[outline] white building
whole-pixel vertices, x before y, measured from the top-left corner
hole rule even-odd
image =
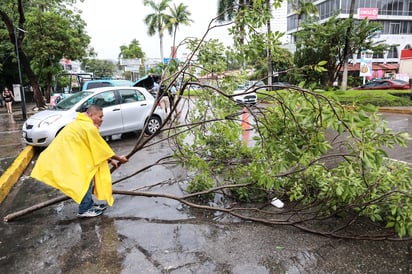
[[[389,51],[382,55],[374,55],[373,63],[386,65],[389,70],[396,70],[399,66],[401,50],[411,48],[412,44],[412,0],[355,0],[354,18],[361,19],[368,17],[369,20],[373,20],[382,24],[383,29],[376,39],[385,40],[388,45],[394,45]],[[338,12],[338,18],[349,18],[351,0],[307,0],[317,6],[319,14],[318,14],[320,22],[327,20],[336,12]],[[292,4],[288,0],[287,9],[287,35],[289,39],[289,50],[294,51],[295,47],[293,33],[296,32],[299,24],[298,16],[292,8]],[[293,0],[296,4],[298,0]],[[358,63],[355,59],[354,63]]]
[[[286,34],[287,30],[287,0],[283,1],[280,7],[276,9],[273,10],[272,15],[273,17],[271,21],[271,28],[272,32],[276,32],[277,31],[285,34],[280,40],[281,44],[283,45],[288,43],[288,38]]]

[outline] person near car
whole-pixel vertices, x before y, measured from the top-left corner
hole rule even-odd
[[[62,130],[45,150],[40,154],[36,163],[31,173],[32,177],[48,185],[58,189],[71,198],[79,205],[78,212],[78,216],[83,217],[95,217],[101,215],[106,208],[106,204],[98,204],[94,202],[92,195],[93,193],[98,200],[105,200],[109,206],[113,206],[114,200],[112,190],[111,174],[108,162],[115,167],[118,167],[119,163],[124,163],[128,161],[127,157],[116,155],[99,133],[99,128],[103,121],[103,113],[102,108],[96,105],[90,105],[85,113],[78,113],[76,119],[65,126]]]
[[[156,96],[160,95],[159,94],[160,86],[158,82],[159,81],[155,81],[153,82],[153,86],[150,90],[150,92],[156,99]]]
[[[169,98],[170,106],[173,106],[174,104],[174,102],[177,91],[175,84],[171,84],[173,85],[170,87],[169,94],[168,92]]]
[[[5,87],[2,93],[2,99],[4,100],[7,110],[7,111],[10,115],[12,112],[12,104],[14,100],[14,96],[11,90],[6,87]]]
[[[167,115],[170,110],[170,104],[169,97],[167,92],[163,92],[160,94],[159,103],[160,107],[164,110],[165,114]]]

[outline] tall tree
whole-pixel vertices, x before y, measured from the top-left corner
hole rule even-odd
[[[148,35],[152,36],[158,33],[160,46],[160,57],[162,61],[164,57],[163,43],[164,31],[167,30],[171,35],[172,31],[172,24],[170,24],[170,15],[166,14],[165,12],[169,6],[170,0],[161,0],[158,4],[153,0],[144,0],[143,2],[145,6],[149,6],[153,9],[153,13],[147,15],[144,19],[145,24],[148,26]]]
[[[24,29],[24,24],[26,20],[22,0],[17,0],[17,11],[12,9],[8,10],[3,4],[1,7],[0,12],[0,16],[6,28],[9,35],[9,41],[14,45],[16,50],[19,54],[18,58],[25,73],[29,79],[34,92],[34,96],[37,106],[44,107],[45,103],[39,86],[37,78],[30,65],[30,62],[28,57],[23,49],[22,44],[25,37],[25,31],[19,31]],[[16,23],[11,16],[16,14]]]
[[[172,24],[173,28],[173,37],[172,50],[171,57],[175,59],[176,51],[176,34],[178,29],[180,25],[190,25],[191,22],[195,22],[190,18],[191,13],[188,9],[188,6],[181,3],[177,6],[174,4],[173,8],[169,7],[170,11],[170,15],[171,15],[169,23]]]
[[[21,64],[24,76],[28,78],[30,85],[34,92],[34,99],[38,107],[44,107],[45,103],[41,89],[41,81],[46,87],[46,94],[51,82],[52,75],[57,73],[61,68],[58,62],[64,57],[69,58],[73,60],[82,58],[86,54],[86,50],[89,43],[90,39],[85,32],[85,23],[81,19],[79,14],[70,9],[77,0],[58,0],[46,2],[39,0],[27,1],[15,0],[5,0],[0,5],[0,15],[1,21],[0,28],[4,25],[7,31],[10,43],[17,45]]]
[[[313,15],[317,15],[318,13],[317,5],[313,4],[313,1],[307,0],[288,0],[292,5],[292,10],[296,13],[297,17],[297,31],[299,28],[299,26],[302,19],[308,16]]]
[[[87,71],[92,72],[95,77],[98,78],[110,77],[114,75],[117,68],[115,63],[112,63],[114,62],[109,60],[93,59],[86,59],[82,62],[82,66],[85,70],[87,67]]]
[[[145,54],[144,53],[142,49],[138,40],[135,39],[134,38],[128,46],[124,45],[123,44],[120,48],[121,53],[120,51],[119,57],[127,59],[136,58],[143,58]]]
[[[203,75],[210,74],[212,79],[214,79],[225,70],[226,66],[225,49],[223,43],[218,41],[217,39],[211,39],[207,41],[204,41],[198,50],[197,59],[198,62],[201,66],[203,70],[201,73]],[[189,50],[194,50],[200,42],[199,40],[195,39],[188,45]]]
[[[246,27],[246,22],[243,20],[245,11],[253,4],[253,0],[219,0],[218,4],[217,17],[217,22],[225,22],[235,20],[236,22],[233,30],[234,36],[235,43],[239,44],[241,48],[244,44],[244,42],[246,35],[245,29]]]
[[[336,79],[343,66],[345,55],[357,53],[361,48],[370,49],[376,52],[383,52],[387,47],[380,41],[376,41],[372,40],[373,34],[382,28],[381,24],[362,20],[355,23],[347,41],[345,35],[341,34],[346,32],[349,24],[351,24],[350,19],[340,19],[334,16],[324,23],[315,22],[311,23],[307,22],[303,24],[301,29],[297,34],[297,49],[295,53],[295,61],[299,68],[308,65],[306,72],[307,74],[305,78],[310,82],[322,82],[322,84],[331,86]],[[326,79],[321,78],[319,74],[311,65],[316,64],[322,61],[327,61],[325,67],[327,70],[327,75]],[[345,44],[348,43],[347,54],[344,53]]]
[[[26,51],[30,58],[31,65],[39,80],[40,85],[44,87],[44,96],[48,99],[52,92],[53,80],[55,75],[62,71],[62,67],[60,61],[64,58],[71,60],[80,60],[87,55],[87,47],[90,42],[90,37],[86,34],[85,27],[85,23],[81,18],[79,14],[74,13],[70,10],[51,9],[42,11],[39,9],[34,8],[26,11],[26,22],[25,26],[28,31],[27,34]]]
[[[143,60],[145,55],[142,49],[138,40],[134,39],[128,46],[124,45],[120,46],[120,51],[119,58],[128,59],[140,59],[140,61],[135,63],[140,63],[139,70],[136,76],[136,71],[124,71],[123,75],[126,79],[130,79],[134,80],[139,74],[141,74],[145,73],[145,69]]]

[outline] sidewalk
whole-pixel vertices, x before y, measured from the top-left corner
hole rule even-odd
[[[3,144],[0,149],[0,170],[1,174],[0,179],[0,205],[7,196],[9,192],[21,176],[30,162],[34,155],[34,148],[30,146],[26,146],[21,138],[21,130],[23,122],[22,108],[20,103],[13,103],[13,113],[11,114],[7,113],[6,106],[0,107],[0,133]],[[27,118],[35,112],[31,109],[35,108],[35,104],[31,103],[26,105],[27,112],[26,110]]]

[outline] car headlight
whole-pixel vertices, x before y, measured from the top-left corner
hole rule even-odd
[[[59,120],[62,116],[63,115],[52,115],[54,116],[50,116],[46,118],[39,122],[38,127],[41,127],[48,126],[54,123]]]

